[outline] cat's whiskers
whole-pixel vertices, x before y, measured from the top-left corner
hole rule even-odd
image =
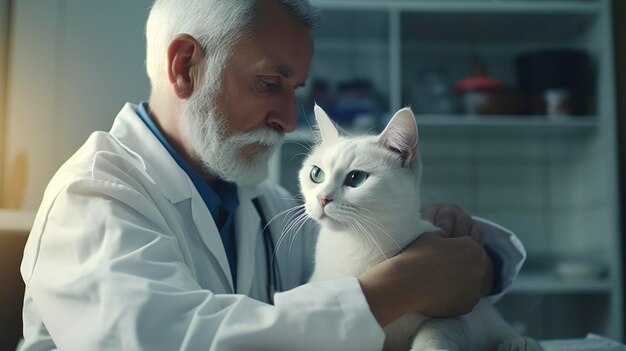
[[[383,258],[387,259],[388,258],[377,239],[375,235],[371,233],[369,229],[364,226],[363,225],[363,224],[356,220],[355,219],[352,223],[357,226],[360,230],[360,232],[354,232],[356,233],[365,235],[368,239],[372,240],[371,241],[378,250],[383,257]],[[360,237],[360,234],[355,236]]]
[[[285,224],[288,220],[291,225],[291,220],[295,217],[300,217],[305,211],[305,204],[301,204],[287,209],[280,212],[270,219],[263,229],[261,230],[260,235],[262,235],[265,231],[268,226],[281,216],[283,216],[283,221],[281,225],[283,229],[281,232],[278,243],[275,248],[275,252],[277,251],[279,243],[283,240],[282,239],[286,234]],[[289,220],[287,218],[289,217]]]
[[[273,255],[272,260],[276,260],[277,255],[279,247],[286,238],[290,237],[290,241],[288,250],[287,255],[287,261],[289,261],[293,246],[296,241],[297,237],[301,232],[302,227],[312,218],[304,211],[303,213],[299,214],[297,218],[293,219],[290,224],[293,235],[289,235],[289,231],[284,230],[276,245],[276,248]],[[286,274],[289,275],[289,269],[290,265],[287,265]],[[316,224],[318,222],[312,221]]]
[[[376,127],[374,126],[372,126],[368,128],[360,134],[361,137],[365,136],[370,135],[370,134]]]
[[[374,226],[392,242],[395,246],[397,250],[401,250],[402,246],[396,241],[393,235],[386,230],[384,226],[383,226],[376,220],[372,217],[362,213],[360,215],[363,220],[367,221],[367,223]],[[364,213],[370,211],[364,208],[363,208],[360,210],[364,210]]]
[[[365,239],[369,239],[374,245],[381,253],[385,257],[386,257],[385,253],[375,235],[367,228],[363,224],[358,221],[359,215],[360,215],[357,207],[350,204],[344,204],[338,205],[337,208],[341,215],[350,219],[346,223],[355,236],[362,240],[361,244],[365,247],[372,246],[368,245]]]
[[[389,240],[386,242],[391,244],[393,246],[385,245],[386,250],[385,251],[385,255],[393,256],[402,249],[402,246],[394,239],[392,235],[377,223],[370,219],[363,217],[362,219],[369,225],[376,227],[378,229],[378,233],[384,234]]]
[[[289,141],[285,142],[286,145],[289,144],[297,145],[305,149],[310,153],[314,150],[313,149],[310,145],[300,142],[296,141]]]
[[[285,144],[290,144],[297,145],[306,150],[308,152],[301,152],[294,155],[289,159],[289,162],[293,162],[295,158],[302,156],[307,156],[313,152],[313,148],[311,145],[296,141],[288,141],[290,142],[285,142]]]
[[[354,225],[352,221],[347,224],[349,228],[352,233],[357,233],[359,232],[355,224]],[[358,239],[362,247],[366,247],[367,245],[367,243],[364,238],[360,235],[355,235]]]
[[[261,233],[263,233],[268,226],[275,221],[279,217],[284,216],[283,221],[283,226],[285,222],[285,219],[289,213],[304,209],[305,205],[306,204],[301,204],[287,209],[280,212],[274,216],[267,222],[266,226],[262,229]],[[292,200],[296,201],[296,199],[292,199],[284,198],[282,199],[288,200]]]
[[[369,217],[373,219],[377,214],[380,217],[385,217],[385,218],[389,217],[393,217],[394,213],[396,213],[392,210],[390,210],[386,207],[376,209],[377,213],[372,210],[371,210],[366,207],[361,206],[357,208],[359,209],[358,210],[362,212],[365,212],[365,214],[371,216]]]
[[[286,225],[283,225],[283,230],[282,228],[281,234],[278,241],[276,245],[276,251],[280,245],[286,236],[287,237],[291,231],[295,230],[300,222],[304,218],[308,218],[306,211],[302,208],[301,212],[296,213],[290,217]]]
[[[297,199],[296,196],[291,196],[293,197],[278,197],[278,199],[289,201],[295,201],[301,204],[304,202],[302,197],[300,195]]]
[[[305,211],[304,211],[294,216],[292,216],[287,226],[283,230],[279,239],[276,245],[276,253],[282,243],[287,237],[291,236],[288,253],[288,257],[289,256],[293,245],[300,231],[307,221],[311,219]],[[290,235],[291,232],[294,235]]]
[[[304,116],[304,120],[305,120],[307,124],[315,142],[315,145],[318,145],[322,143],[321,133],[317,124],[315,127],[311,125],[306,115],[306,112],[303,107]]]
[[[341,204],[336,207],[338,214],[351,219],[350,221],[355,223],[360,229],[364,231],[362,234],[366,235],[369,239],[373,241],[381,252],[381,253],[386,259],[391,252],[395,253],[403,248],[386,229],[377,221],[372,217],[362,212],[372,213],[370,210],[349,204]],[[372,226],[379,232],[387,237],[395,247],[388,250],[383,250],[380,240],[378,239],[378,235],[374,234],[372,230],[367,228],[364,223],[358,222],[360,217],[368,226]],[[358,237],[360,233],[358,230],[353,231]],[[355,227],[351,227],[352,230]],[[389,245],[385,245],[386,248]]]
[[[311,220],[311,216],[310,218],[305,212],[304,216],[304,220],[302,220],[300,224],[296,229],[294,233],[291,237],[289,248],[287,256],[289,258],[292,251],[293,244],[295,243],[298,235],[302,232],[301,230],[303,226],[307,223],[307,221]]]
[[[381,223],[375,218],[377,214],[375,212],[369,209],[364,207],[360,207],[358,210],[361,212],[361,216],[368,219],[375,225],[382,230],[389,236],[392,241],[395,241],[393,236],[389,233]],[[383,214],[384,217],[388,216],[387,214]],[[381,213],[378,213],[379,217]],[[385,210],[380,210],[383,211]]]
[[[374,236],[367,230],[361,226],[355,218],[357,218],[358,214],[355,206],[343,203],[344,204],[335,204],[333,207],[332,215],[325,214],[328,218],[344,226],[346,230],[352,232],[352,236],[357,237],[360,243],[363,248],[372,247],[368,242],[373,242],[376,247],[380,248]]]
[[[281,234],[276,244],[275,245],[273,254],[271,260],[276,263],[278,250],[284,240],[293,232],[291,243],[288,252],[287,259],[289,262],[292,245],[295,240],[297,236],[299,231],[309,217],[306,213],[303,204],[286,210],[281,212],[279,215],[275,216],[272,220],[276,219],[280,214],[285,214],[285,218],[283,220]],[[287,265],[287,274],[289,274],[289,265]],[[287,220],[286,216],[290,214],[292,215]],[[285,222],[289,223],[285,226]]]
[[[289,162],[293,162],[295,158],[302,156],[307,156],[308,154],[303,152],[302,153],[298,153],[292,156],[289,160]]]

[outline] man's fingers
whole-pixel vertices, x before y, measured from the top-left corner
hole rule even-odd
[[[471,224],[470,237],[471,237],[478,242],[481,246],[484,244],[484,240],[485,236],[484,229],[476,221],[472,221]]]
[[[441,229],[447,237],[458,237],[469,236],[473,225],[473,221],[471,217],[455,205],[449,204],[431,204],[424,207],[421,211],[422,217]],[[480,236],[480,232],[476,235]]]
[[[437,213],[439,209],[439,205],[437,204],[429,204],[421,209],[421,212],[422,218],[430,222],[430,223],[434,223],[434,221],[437,215]]]
[[[454,206],[448,205],[443,205],[445,206],[440,206],[435,219],[434,225],[440,228],[450,236],[461,236],[459,235],[455,235],[457,230],[456,226],[457,222],[457,217],[459,217],[459,213],[458,209]]]
[[[423,241],[434,240],[432,239],[436,240],[440,238],[446,238],[447,236],[447,234],[441,231],[435,231],[431,232],[426,232],[419,236],[418,240],[420,239]]]
[[[455,219],[454,232],[452,232],[452,237],[456,237],[470,235],[473,222],[472,218],[469,215],[459,210],[457,211]]]

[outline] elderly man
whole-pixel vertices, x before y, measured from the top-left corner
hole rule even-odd
[[[385,339],[381,328],[406,313],[416,311],[435,316],[455,315],[470,311],[483,292],[496,298],[513,281],[525,253],[513,235],[492,225],[484,225],[488,256],[481,248],[483,234],[481,226],[454,206],[429,206],[423,213],[445,230],[445,234],[424,235],[400,254],[358,277],[307,284],[315,235],[308,227],[289,245],[275,248],[282,222],[270,219],[290,207],[286,191],[262,180],[267,176],[270,153],[280,144],[285,133],[293,131],[296,125],[295,90],[304,84],[314,50],[310,30],[318,15],[306,0],[156,0],[147,23],[147,69],[153,87],[149,103],[123,106],[110,132],[96,132],[57,172],[47,189],[25,250],[22,271],[26,287],[24,306],[24,350],[60,349],[65,350],[176,350],[378,350]]]

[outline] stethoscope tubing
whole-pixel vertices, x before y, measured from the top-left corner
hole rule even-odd
[[[267,295],[271,304],[274,304],[274,293],[282,291],[282,283],[280,275],[280,272],[275,255],[275,244],[270,227],[267,222],[265,215],[260,202],[259,198],[254,198],[252,201],[259,216],[261,221],[262,233],[264,242],[265,256],[268,277],[267,288]]]

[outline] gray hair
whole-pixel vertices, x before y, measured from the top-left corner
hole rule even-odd
[[[221,72],[228,57],[232,46],[239,40],[246,36],[251,34],[249,30],[256,18],[257,12],[257,2],[271,0],[155,0],[150,12],[146,25],[146,65],[147,73],[151,83],[153,92],[164,87],[167,81],[167,49],[172,40],[179,34],[188,34],[195,38],[202,46],[207,55],[207,72],[203,84],[210,84],[217,88],[221,80]],[[312,6],[308,0],[274,0],[286,8],[290,14],[294,16],[309,28],[315,27],[319,22],[320,17],[319,10]]]

